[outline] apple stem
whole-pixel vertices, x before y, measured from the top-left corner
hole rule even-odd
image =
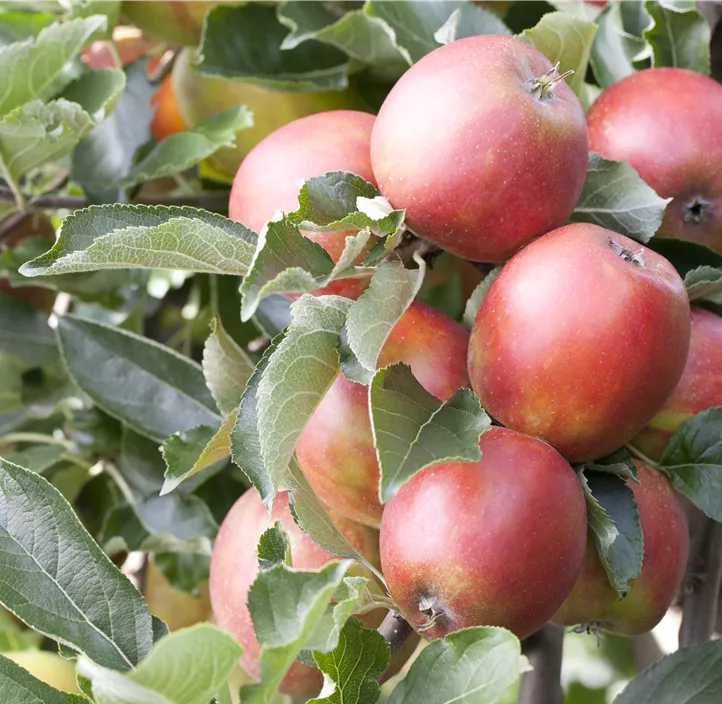
[[[561,672],[564,632],[563,628],[552,624],[548,624],[522,642],[522,649],[534,669],[523,674],[517,704],[563,704],[563,692],[561,684]]]
[[[560,75],[558,73],[560,62],[557,62],[551,69],[544,74],[538,77],[529,79],[527,82],[530,86],[530,92],[539,91],[539,99],[545,99],[553,96],[553,90],[556,85],[567,77],[574,74],[574,70],[569,70]]]
[[[411,625],[396,611],[390,609],[377,631],[384,637],[390,648],[391,651],[389,663],[392,661],[407,639],[413,632]]]
[[[661,469],[661,465],[647,456],[632,445],[628,444],[624,446],[629,452],[632,455],[646,464],[654,468],[659,470]]]

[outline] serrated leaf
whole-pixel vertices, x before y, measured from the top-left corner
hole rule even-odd
[[[722,268],[717,268],[709,266],[701,266],[687,272],[684,278],[684,281],[690,301],[698,300],[708,298],[716,294],[722,293]]]
[[[0,291],[0,352],[10,355],[21,363],[24,369],[52,364],[58,357],[58,351],[53,332],[48,323],[47,316],[28,302],[14,298]]]
[[[353,619],[347,621],[340,635],[338,645],[331,653],[314,652],[314,658],[318,666],[326,677],[326,682],[334,683],[334,690],[325,696],[308,700],[311,704],[374,704],[379,698],[379,687],[377,679],[387,669],[391,650],[381,634],[374,630],[364,628],[360,621]]]
[[[708,75],[710,71],[710,43],[711,31],[707,20],[700,14],[691,0],[648,0],[645,4],[645,9],[652,19],[652,23],[642,34],[652,50],[652,66],[657,67],[666,66],[690,69]]]
[[[719,674],[722,663],[722,640],[716,640],[690,646],[665,657],[649,667],[628,684],[615,700],[613,704],[714,704],[722,699],[722,679]]]
[[[83,47],[94,35],[104,32],[107,26],[107,17],[97,15],[88,18],[53,24],[40,32],[36,38],[0,47],[0,115],[5,115],[16,108],[37,99],[48,99],[48,90],[54,87],[67,62],[79,53]]]
[[[151,340],[117,328],[67,315],[59,318],[57,330],[59,343],[66,367],[74,382],[107,414],[123,422],[141,435],[160,441],[174,433],[200,425],[217,423],[220,419],[213,400],[205,384],[201,367],[189,359]]]
[[[259,568],[262,570],[268,569],[278,564],[285,564],[292,567],[292,558],[290,542],[288,536],[284,531],[280,521],[276,521],[274,525],[263,533],[260,538],[257,548],[257,553],[259,564]]]
[[[604,472],[580,471],[579,475],[587,504],[588,521],[600,559],[612,587],[622,598],[627,594],[630,581],[638,576],[642,566],[643,550],[643,535],[638,509],[632,490],[620,476]]]
[[[99,124],[111,113],[121,96],[126,86],[126,74],[121,69],[100,69],[86,73],[65,88],[61,97],[82,107],[88,114],[95,125]]]
[[[101,665],[124,671],[138,663],[150,650],[152,639],[151,618],[143,598],[133,585],[113,564],[89,535],[61,494],[42,477],[16,465],[0,459],[0,568],[4,576],[0,586],[0,601],[31,627],[88,656]]]
[[[204,347],[202,365],[207,385],[213,396],[222,414],[226,416],[234,411],[238,407],[246,385],[255,367],[252,362],[244,351],[225,330],[219,316],[215,316],[212,323],[211,334],[207,339]]]
[[[467,302],[464,311],[463,322],[466,328],[470,330],[473,326],[479,308],[490,287],[501,271],[502,267],[498,266],[493,268],[476,287]]]
[[[605,457],[584,464],[585,470],[610,473],[619,477],[625,480],[629,479],[638,482],[638,471],[631,456],[624,446],[613,453]]]
[[[380,369],[374,376],[369,389],[369,404],[372,430],[381,473],[379,493],[382,504],[391,500],[405,482],[426,467],[451,462],[480,461],[479,438],[484,431],[490,429],[491,422],[476,396],[468,389],[460,389],[445,403],[431,394],[417,381],[408,365],[399,363]]]
[[[122,674],[99,666],[85,658],[80,660],[78,668],[81,674],[91,680],[93,695],[98,704],[206,704],[224,685],[233,671],[242,652],[241,646],[230,636],[212,624],[200,624],[190,628],[182,629],[159,640],[148,655],[132,673]]]
[[[593,22],[584,20],[564,12],[553,12],[544,15],[535,27],[523,31],[519,38],[533,46],[548,58],[553,65],[559,64],[559,75],[571,70],[575,72],[567,80],[571,88],[578,96],[582,92],[593,41],[598,28]]]
[[[665,208],[671,200],[662,198],[649,186],[641,178],[638,174],[628,163],[605,159],[595,152],[590,152],[586,180],[579,200],[570,218],[571,222],[590,222],[627,236],[640,242],[647,243],[653,236],[661,224]]]
[[[665,451],[661,461],[662,468],[675,488],[713,520],[722,521],[722,407],[715,407],[697,414],[684,422],[674,434]]]
[[[353,373],[353,366],[348,358],[344,362],[344,372],[351,380],[368,383],[372,374],[376,371],[376,364],[382,348],[392,329],[413,301],[421,286],[425,272],[425,263],[420,259],[419,268],[414,270],[406,269],[400,261],[387,261],[381,265],[371,279],[369,287],[350,308],[345,325],[348,344],[348,348],[367,375]],[[347,371],[352,373],[350,377]]]
[[[86,701],[84,697],[60,691],[33,676],[25,669],[8,658],[0,655],[0,701],[21,704],[84,704]]]
[[[239,80],[271,87],[277,90],[301,92],[314,92],[326,90],[342,90],[348,86],[348,56],[334,47],[310,40],[293,49],[281,50],[282,43],[289,30],[278,21],[275,8],[252,3],[244,6],[229,7],[221,5],[207,13],[199,52],[201,57],[196,69],[201,73]]]
[[[26,276],[34,276],[111,269],[145,268],[154,269],[178,269],[211,273],[244,275],[251,260],[256,241],[255,235],[242,225],[220,215],[188,207],[115,205],[95,206],[76,211],[63,221],[58,240],[49,252],[23,265],[19,271]]]
[[[192,129],[173,134],[154,146],[150,153],[130,169],[129,173],[117,184],[125,187],[182,172],[214,154],[219,148],[235,146],[236,132],[253,126],[252,112],[244,106],[233,106],[204,120]]]
[[[422,650],[405,677],[396,687],[388,700],[389,704],[447,704],[462,702],[466,704],[494,704],[522,673],[531,669],[527,660],[522,654],[519,640],[510,632],[502,628],[474,627],[454,632],[442,639],[434,641]]]

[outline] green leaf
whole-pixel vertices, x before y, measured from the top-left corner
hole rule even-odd
[[[642,567],[643,549],[643,538],[638,509],[632,490],[621,477],[611,473],[592,471],[579,471],[579,475],[587,503],[588,521],[600,559],[612,587],[622,598],[627,594],[630,581],[637,577]]]
[[[662,468],[676,489],[691,501],[708,516],[714,520],[722,521],[722,407],[715,407],[697,414],[684,422],[674,434],[665,451],[661,461]]]
[[[0,46],[5,46],[23,40],[37,36],[39,32],[52,24],[57,20],[57,16],[51,12],[36,11],[28,12],[21,9],[5,9],[0,12]]]
[[[234,79],[266,86],[279,90],[301,92],[315,92],[327,90],[344,90],[348,84],[348,56],[334,47],[311,40],[291,50],[282,50],[281,45],[288,31],[278,20],[275,8],[251,3],[243,6],[217,6],[207,14],[200,49],[201,58],[197,68],[200,73]]]
[[[292,567],[292,558],[290,542],[288,536],[283,530],[281,522],[277,521],[273,526],[265,531],[261,536],[258,543],[257,552],[259,563],[259,568],[262,570],[268,569],[278,564],[285,564]]]
[[[722,293],[722,268],[717,268],[709,266],[702,266],[689,271],[685,276],[684,280],[688,295],[691,301],[709,298],[716,294]]]
[[[66,693],[58,690],[31,675],[28,671],[8,658],[0,655],[0,701],[21,704],[83,704],[87,701],[81,696]]]
[[[248,606],[256,635],[261,645],[261,683],[243,686],[241,695],[244,704],[266,704],[270,701],[283,677],[325,616],[331,596],[341,583],[350,563],[331,562],[317,571],[304,571],[294,570],[282,564],[260,572],[248,592]]]
[[[154,146],[150,153],[130,169],[129,173],[118,184],[125,187],[182,172],[214,154],[219,148],[235,146],[236,132],[253,126],[252,114],[246,106],[233,106],[199,123],[195,128],[174,134]]]
[[[625,480],[630,479],[638,483],[638,474],[637,469],[631,456],[624,446],[613,453],[605,457],[584,464],[584,469],[596,472],[606,472],[620,477]]]
[[[498,266],[493,268],[475,288],[466,304],[464,312],[463,321],[466,328],[470,330],[473,326],[479,308],[490,287],[501,271],[502,267]]]
[[[377,679],[387,669],[390,656],[390,649],[383,637],[377,631],[364,628],[360,621],[353,619],[347,621],[340,635],[338,645],[331,653],[314,652],[314,658],[319,668],[335,686],[334,691],[326,696],[311,699],[309,703],[322,704],[374,704],[379,698],[379,687]]]
[[[22,466],[31,471],[40,474],[60,462],[66,452],[66,448],[62,445],[46,444],[48,445],[35,445],[18,450],[6,455],[4,459],[14,464]]]
[[[82,107],[89,115],[94,124],[100,124],[111,113],[123,93],[126,86],[126,75],[121,69],[100,69],[83,74],[80,78],[69,85],[63,92],[61,97]]]
[[[708,22],[697,10],[692,0],[648,0],[644,5],[653,22],[642,34],[652,49],[652,65],[656,67],[665,66],[690,69],[705,74],[710,74],[710,42],[711,32]]]
[[[522,673],[531,669],[526,658],[522,655],[519,641],[512,633],[502,628],[475,627],[461,630],[433,642],[423,649],[412,665],[407,675],[396,687],[388,700],[389,704],[451,704],[456,701],[465,704],[494,704]]]
[[[28,302],[14,298],[0,291],[0,352],[7,353],[20,361],[25,369],[50,365],[58,359],[58,351],[53,332],[48,323],[47,316]]]
[[[226,331],[223,326],[219,316],[215,316],[212,323],[211,333],[204,346],[202,366],[207,385],[213,396],[222,414],[226,416],[234,411],[238,407],[246,385],[254,369],[254,365],[247,355]]]
[[[25,364],[18,358],[5,352],[0,351],[0,413],[12,412],[23,408],[22,390],[23,392],[23,374],[25,370]]]
[[[125,423],[141,435],[160,441],[173,433],[200,425],[217,423],[220,419],[213,400],[205,384],[201,367],[189,359],[153,341],[117,328],[66,315],[58,319],[58,338],[66,367],[74,382],[107,414]]]
[[[283,295],[277,294],[264,298],[259,304],[256,313],[253,318],[253,322],[263,333],[268,338],[273,339],[289,326],[292,319],[290,309],[291,301]]]
[[[380,499],[384,504],[392,499],[404,483],[424,468],[449,462],[480,461],[479,437],[492,426],[490,419],[471,390],[461,388],[445,403],[431,394],[417,381],[408,365],[399,362],[380,370],[374,375],[369,392],[369,403],[372,429],[381,472]]]
[[[72,20],[61,24],[57,23],[41,31],[36,38],[0,47],[0,115],[5,115],[14,109],[39,98],[45,99],[49,98],[48,92],[57,86],[57,81],[68,62],[78,54],[86,43],[97,34],[104,32],[107,26],[107,17],[97,15],[83,19]]]
[[[353,381],[368,383],[376,368],[378,357],[392,329],[413,301],[421,286],[425,272],[425,263],[419,259],[419,268],[414,270],[406,269],[400,261],[388,261],[382,264],[371,279],[369,287],[350,308],[345,325],[349,351],[354,357],[344,356],[344,374]]]
[[[207,704],[223,687],[233,671],[242,652],[242,648],[232,637],[211,624],[200,624],[190,628],[182,629],[159,640],[148,655],[132,673],[122,674],[99,666],[87,659],[81,659],[78,668],[80,673],[92,681],[92,693],[98,704]]]
[[[434,39],[440,44],[448,44],[458,39],[485,34],[493,34],[508,35],[510,31],[494,12],[470,3],[457,3],[455,8],[447,20],[434,34]]]
[[[722,268],[722,254],[716,252],[703,245],[694,242],[670,238],[654,238],[646,245],[669,260],[683,278],[694,269],[706,266],[710,266],[718,269]]]
[[[58,240],[49,252],[23,265],[19,271],[26,276],[35,276],[107,269],[145,268],[150,269],[177,269],[209,273],[244,275],[251,260],[256,241],[256,235],[242,225],[220,215],[188,207],[115,205],[95,206],[76,211],[63,221]]]
[[[559,75],[571,70],[575,72],[567,80],[571,88],[578,96],[582,92],[593,41],[598,28],[593,22],[584,20],[564,12],[555,12],[544,15],[535,27],[525,30],[519,38],[533,46],[548,58],[553,65],[559,64]]]
[[[714,704],[722,699],[722,680],[720,676],[720,667],[722,663],[722,640],[716,640],[709,642],[696,644],[678,651],[653,664],[636,677],[614,700],[614,704]]]
[[[85,654],[99,664],[123,671],[137,664],[150,650],[152,639],[151,617],[142,596],[101,550],[84,528],[67,502],[55,488],[40,476],[16,465],[0,459],[0,569],[4,576],[0,584],[0,601],[27,624],[61,643]]]
[[[642,180],[638,174],[628,163],[605,159],[595,152],[590,152],[586,180],[579,200],[570,218],[574,222],[590,222],[627,236],[645,244],[651,239],[661,224],[665,208],[671,200],[662,198]]]

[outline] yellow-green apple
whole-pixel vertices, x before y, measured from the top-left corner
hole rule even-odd
[[[200,40],[204,17],[207,11],[219,4],[220,0],[209,1],[199,0],[125,0],[122,5],[122,14],[126,19],[152,37],[175,44],[188,45],[196,45]]]
[[[627,595],[621,599],[610,585],[591,536],[588,541],[586,557],[579,577],[571,592],[553,619],[555,623],[566,626],[580,624],[595,625],[606,631],[627,636],[639,635],[652,629],[662,618],[672,603],[683,578],[687,563],[689,544],[687,521],[684,511],[671,486],[664,476],[647,465],[635,460],[638,472],[639,484],[629,479],[627,484],[632,489],[639,511],[644,540],[643,564],[639,576],[631,582]]]
[[[502,262],[528,241],[564,223],[577,203],[585,179],[588,156],[586,125],[580,101],[543,54],[521,40],[506,36],[484,35],[457,40],[428,54],[403,75],[381,106],[371,139],[371,159],[380,190],[395,208],[406,209],[406,221],[416,233],[452,253],[474,261]]]
[[[591,224],[573,224],[553,231],[524,248],[506,264],[482,301],[472,330],[469,351],[469,373],[472,386],[490,414],[506,426],[545,439],[573,463],[604,457],[634,437],[664,404],[681,377],[688,354],[690,331],[690,307],[683,281],[667,259],[623,236]]]
[[[379,500],[379,469],[368,411],[368,388],[338,375],[303,431],[296,448],[299,463],[305,475],[322,501],[340,513],[356,521],[375,527],[380,525],[383,508]],[[410,366],[414,375],[428,392],[443,400],[449,399],[457,389],[469,385],[465,364],[469,335],[461,325],[446,315],[421,303],[414,302],[402,316],[391,331],[378,359],[378,369],[397,362],[404,362]]]
[[[569,463],[549,445],[536,438],[496,426],[480,437],[481,461],[445,464],[423,470],[408,481],[385,507],[381,528],[381,563],[390,592],[405,618],[428,639],[434,639],[469,626],[503,626],[522,638],[536,631],[554,615],[575,583],[584,558],[586,537],[586,506],[580,483]]]
[[[708,77],[690,70],[678,68],[652,68],[630,75],[606,89],[594,103],[587,116],[590,148],[605,157],[629,162],[646,182],[661,196],[673,199],[666,208],[663,222],[656,236],[678,238],[702,243],[722,253],[722,85]]]
[[[36,650],[21,651],[3,652],[3,656],[7,657],[25,669],[38,679],[55,688],[68,693],[80,694],[76,679],[74,661],[67,660],[55,653]]]

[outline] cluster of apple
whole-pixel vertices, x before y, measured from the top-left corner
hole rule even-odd
[[[383,507],[379,501],[379,469],[369,417],[367,388],[338,375],[303,432],[296,451],[303,472],[352,544],[372,562],[379,562],[391,594],[405,618],[428,639],[471,625],[500,625],[525,638],[549,620],[566,625],[595,622],[607,630],[633,636],[653,628],[672,603],[687,563],[688,535],[685,514],[665,476],[637,461],[639,483],[630,480],[644,532],[644,566],[623,600],[613,590],[587,532],[587,512],[581,484],[572,466],[601,458],[630,442],[657,460],[675,429],[694,413],[722,403],[722,318],[690,305],[683,281],[665,257],[617,233],[589,224],[565,225],[583,189],[589,149],[630,162],[661,195],[671,198],[659,235],[695,240],[722,252],[722,87],[707,77],[679,69],[648,69],[615,84],[601,95],[587,116],[566,81],[541,53],[518,39],[487,35],[460,40],[434,51],[412,67],[393,88],[377,116],[351,111],[322,112],[287,124],[259,143],[239,166],[230,197],[229,215],[257,232],[279,211],[295,211],[299,182],[332,171],[350,171],[375,184],[419,236],[464,259],[505,264],[482,300],[471,334],[446,315],[415,301],[392,330],[378,360],[379,368],[402,360],[427,391],[444,400],[469,383],[497,424],[480,437],[481,461],[433,466],[418,473]],[[245,599],[257,570],[255,546],[262,532],[279,519],[290,537],[294,567],[313,568],[333,559],[294,525],[285,495],[278,495],[270,519],[254,490],[239,499],[220,529],[212,556],[210,591],[215,618],[245,646],[244,665],[258,675],[258,649]],[[282,687],[300,696],[317,693],[320,673],[295,662]],[[338,259],[348,233],[304,233]],[[359,297],[364,287],[351,279],[335,282],[318,293]]]

